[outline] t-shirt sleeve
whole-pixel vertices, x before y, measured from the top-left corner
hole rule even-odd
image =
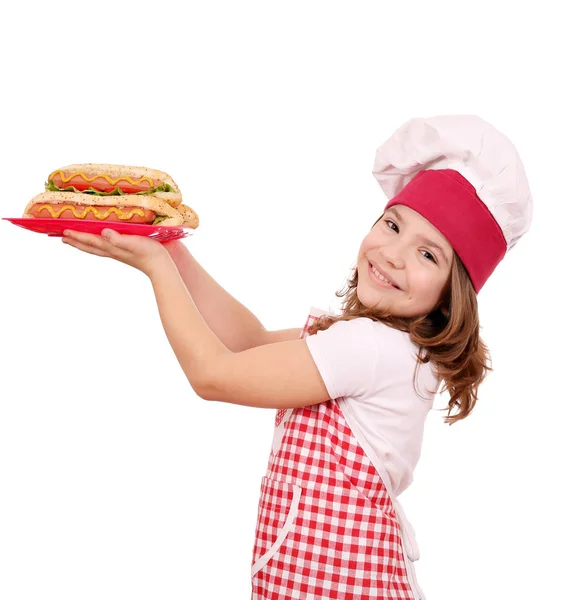
[[[376,339],[377,331],[372,320],[362,317],[346,321],[339,321],[333,324],[327,329],[318,332],[305,338],[307,345],[327,389],[330,398],[362,396],[370,390],[375,382],[375,374],[378,361],[378,353]]]

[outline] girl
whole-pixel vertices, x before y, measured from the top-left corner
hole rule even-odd
[[[468,416],[476,404],[478,387],[489,369],[489,354],[479,335],[477,293],[505,254],[530,227],[532,203],[521,160],[509,140],[486,122],[474,116],[447,116],[407,121],[378,149],[373,172],[390,201],[361,244],[352,278],[348,282],[340,315],[311,311],[303,330],[266,331],[252,314],[222,289],[178,242],[162,244],[150,238],[104,230],[100,236],[70,231],[62,241],[89,253],[113,258],[143,271],[151,280],[165,332],[193,389],[200,398],[276,409],[275,432],[266,475],[262,478],[252,568],[252,599],[359,599],[376,598],[423,599],[412,564],[419,556],[412,529],[396,497],[409,486],[420,454],[425,419],[440,383],[450,396],[446,421],[452,423]]]

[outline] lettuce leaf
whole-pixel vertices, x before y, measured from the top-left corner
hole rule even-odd
[[[91,187],[87,190],[80,192],[73,186],[68,186],[64,188],[60,188],[55,185],[53,180],[49,180],[45,185],[46,191],[52,191],[57,192],[61,191],[81,193],[102,196],[140,195],[145,195],[152,194],[156,192],[175,192],[172,187],[168,184],[161,185],[152,190],[139,192],[128,194],[124,192],[118,187],[116,189],[109,192],[98,191]],[[157,215],[155,219],[151,225],[157,225],[170,217],[163,215]]]
[[[91,187],[87,190],[81,192],[73,186],[68,186],[64,188],[60,188],[55,185],[53,180],[49,180],[45,185],[46,191],[51,191],[56,192],[63,191],[81,193],[103,196],[107,196],[128,195],[118,187],[109,192],[98,191]],[[163,184],[152,190],[136,192],[135,195],[146,195],[158,192],[175,192],[169,184]],[[134,195],[132,192],[130,195]]]

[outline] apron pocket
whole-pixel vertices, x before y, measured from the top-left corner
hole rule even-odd
[[[254,548],[254,560],[251,570],[252,577],[261,570],[279,549],[293,526],[298,510],[301,493],[301,487],[286,482],[273,480],[263,476],[261,484],[261,491],[258,510],[258,520],[256,530],[256,536]]]

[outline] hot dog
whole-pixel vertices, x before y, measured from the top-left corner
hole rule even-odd
[[[71,165],[53,171],[45,184],[46,191],[34,197],[26,206],[23,217],[28,218],[97,219],[101,221],[118,221],[132,223],[196,228],[199,224],[199,219],[195,211],[182,203],[181,193],[175,181],[166,172],[143,167],[88,163]]]

